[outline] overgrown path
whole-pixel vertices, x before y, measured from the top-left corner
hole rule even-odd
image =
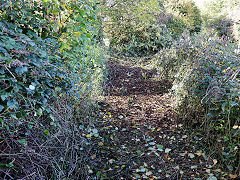
[[[216,161],[206,156],[198,146],[198,142],[202,139],[195,135],[195,142],[190,141],[186,132],[184,131],[183,126],[177,119],[177,115],[172,106],[174,99],[167,96],[167,93],[171,87],[171,82],[160,80],[159,81],[157,71],[144,69],[133,62],[122,61],[110,59],[108,63],[109,75],[109,79],[105,88],[105,93],[104,100],[99,102],[100,110],[100,120],[99,124],[103,141],[98,143],[99,149],[92,158],[95,162],[95,170],[99,178],[106,179],[191,179],[200,178],[204,179],[211,178],[221,171],[215,168]]]

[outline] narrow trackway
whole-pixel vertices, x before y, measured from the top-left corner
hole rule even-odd
[[[158,80],[158,73],[154,70],[147,70],[140,67],[134,62],[120,61],[115,61],[110,59],[108,63],[109,77],[105,90],[104,102],[99,102],[101,120],[99,124],[104,141],[100,146],[96,159],[95,170],[99,176],[105,179],[190,179],[201,178],[206,179],[218,173],[214,168],[216,162],[206,156],[198,145],[198,141],[201,141],[201,137],[195,136],[195,142],[190,141],[187,133],[183,130],[182,125],[177,119],[177,115],[172,106],[174,99],[167,96],[167,93],[171,87],[171,83],[167,81]]]

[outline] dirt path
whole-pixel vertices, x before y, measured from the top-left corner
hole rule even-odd
[[[172,106],[174,99],[166,96],[166,94],[171,87],[170,81],[159,81],[157,72],[153,70],[147,70],[137,66],[136,63],[120,61],[109,60],[108,66],[109,72],[109,80],[107,84],[104,101],[98,103],[100,107],[100,113],[101,121],[100,121],[102,141],[98,143],[99,150],[93,158],[96,163],[95,170],[99,178],[106,179],[193,179],[200,178],[205,179],[210,178],[214,179],[219,170],[214,169],[216,162],[206,156],[198,145],[198,141],[201,141],[201,137],[195,136],[195,142],[190,141],[188,135],[182,128],[183,125],[177,121],[177,115]]]

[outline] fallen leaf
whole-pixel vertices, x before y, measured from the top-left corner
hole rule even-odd
[[[166,178],[170,177],[170,175],[168,174],[166,174]]]
[[[140,172],[146,172],[146,168],[142,168],[141,167]]]
[[[185,157],[185,153],[180,153],[179,155],[183,157],[184,155]]]
[[[237,129],[240,128],[239,126],[235,125],[234,124],[233,129]]]
[[[149,145],[155,145],[157,143],[153,142],[150,142]]]
[[[189,153],[188,156],[192,159],[196,156],[192,153]]]
[[[183,139],[187,138],[187,135],[183,135],[182,137]]]
[[[96,154],[93,154],[91,157],[92,160],[96,158]]]
[[[165,153],[169,153],[171,150],[172,149],[166,148],[165,151]]]
[[[123,115],[119,115],[118,117],[119,119],[123,119],[125,117]]]
[[[167,158],[168,157],[168,153],[164,154],[164,157]]]
[[[202,154],[202,151],[197,151],[195,154],[199,156],[203,155]]]
[[[190,167],[192,168],[190,169],[196,169],[198,167],[195,165]]]
[[[93,135],[90,134],[87,134],[86,137],[89,138]]]
[[[157,148],[158,151],[163,151],[163,148],[162,150],[163,146],[162,145],[158,145]]]
[[[98,130],[97,129],[93,129],[92,132],[96,134],[98,133]]]
[[[177,166],[174,168],[179,170],[180,168],[181,167]]]
[[[147,172],[146,173],[147,177],[148,176],[152,175],[152,173],[153,172],[149,171]]]
[[[229,174],[229,176],[231,179],[235,179],[239,176],[236,174],[232,175],[234,174]]]
[[[103,146],[104,145],[103,142],[99,142],[98,144],[99,146]]]
[[[221,169],[216,169],[212,171],[220,173],[222,172]]]
[[[139,179],[142,177],[138,174],[136,174],[136,178]]]
[[[112,164],[112,163],[116,161],[114,159],[110,159],[108,162]]]
[[[212,175],[206,180],[216,180],[218,179],[214,176]]]
[[[218,161],[215,159],[213,159],[213,164],[214,162],[213,166],[215,166],[216,165]]]
[[[211,172],[211,170],[210,169],[206,169],[206,171],[209,175]]]

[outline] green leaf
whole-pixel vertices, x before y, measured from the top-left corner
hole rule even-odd
[[[158,150],[159,149],[163,149],[163,145],[157,145]]]
[[[4,108],[4,106],[0,105],[0,113]]]
[[[5,93],[7,94],[2,94],[1,97],[2,101],[4,101],[10,96],[12,95],[9,93]]]
[[[42,108],[39,108],[38,112],[38,116],[42,116],[43,112]]]
[[[10,164],[6,164],[6,167],[10,168],[14,166],[12,162],[8,163]]]
[[[28,69],[25,65],[24,67],[17,67],[15,70],[15,71],[17,74],[19,76],[28,71]]]
[[[45,129],[47,130],[44,130],[44,132],[46,136],[50,136],[50,134],[49,130]]]
[[[96,173],[96,176],[100,176],[102,173],[103,172],[99,171]]]
[[[22,145],[25,146],[27,145],[27,143],[26,139],[21,139],[17,141]]]
[[[18,102],[15,100],[8,100],[7,103],[8,108],[13,109],[17,109],[18,107]]]
[[[139,157],[142,153],[140,150],[137,150],[136,152]]]

